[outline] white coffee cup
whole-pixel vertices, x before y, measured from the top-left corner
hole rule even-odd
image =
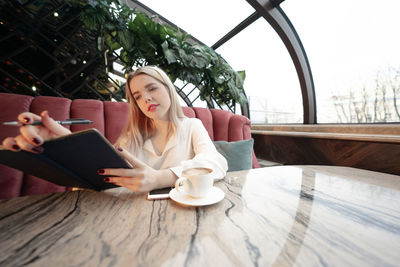
[[[205,197],[209,193],[213,186],[214,179],[213,178],[213,170],[210,168],[199,166],[192,166],[183,170],[182,173],[181,178],[177,179],[175,183],[175,190],[181,193],[184,193],[192,197],[197,198]]]

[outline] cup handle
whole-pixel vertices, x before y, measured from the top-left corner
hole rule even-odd
[[[177,192],[181,192],[184,190],[180,190],[180,186],[184,184],[183,183],[187,182],[187,179],[185,178],[180,178],[176,180],[175,184],[175,188]]]

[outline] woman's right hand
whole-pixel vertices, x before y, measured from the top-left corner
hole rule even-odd
[[[15,137],[9,137],[3,140],[3,146],[8,149],[14,151],[24,150],[29,151],[35,153],[39,153],[43,152],[43,148],[41,146],[44,141],[52,139],[60,136],[67,135],[71,133],[71,131],[56,122],[49,116],[47,111],[43,111],[40,116],[29,112],[25,112],[18,115],[18,121],[26,125],[20,127],[20,134]],[[35,121],[42,121],[43,125],[39,126],[28,125]]]

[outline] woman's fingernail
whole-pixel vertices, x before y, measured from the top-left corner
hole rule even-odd
[[[121,147],[116,148],[121,152],[123,151],[123,148]]]
[[[100,169],[96,172],[98,172],[98,174],[104,174],[105,173],[104,169]]]
[[[42,118],[43,116],[47,116],[48,115],[48,111],[46,110],[41,113]]]
[[[23,120],[25,123],[29,123],[30,122],[30,118],[26,117],[24,117]]]
[[[106,177],[105,179],[104,177],[104,182],[110,182],[110,179]]]
[[[42,153],[44,151],[43,147],[36,147],[32,148],[32,152],[33,151],[37,153]]]
[[[41,142],[41,140],[37,138],[33,138],[32,140],[35,144],[39,145]]]
[[[12,148],[15,150],[20,150],[20,147],[18,145],[14,144],[13,146],[12,144]]]

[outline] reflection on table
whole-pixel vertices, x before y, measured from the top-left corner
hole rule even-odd
[[[225,199],[215,205],[200,207],[183,206],[170,200],[148,201],[143,194],[135,194],[123,188],[114,189],[103,192],[81,191],[24,197],[0,201],[0,266],[19,266],[28,264],[34,266],[134,266],[138,265],[165,266],[370,266],[398,266],[400,259],[400,177],[391,175],[344,167],[320,166],[279,166],[228,173],[224,180],[214,184],[225,192]]]

